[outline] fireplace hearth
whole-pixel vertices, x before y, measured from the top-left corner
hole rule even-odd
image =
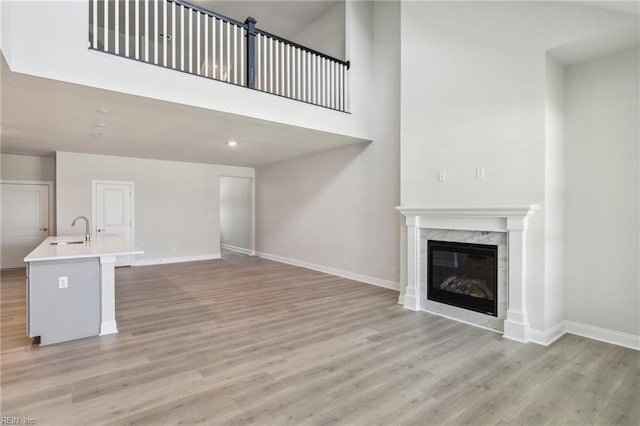
[[[494,245],[429,240],[427,248],[427,269],[428,273],[427,292],[427,299],[497,317],[498,247]]]

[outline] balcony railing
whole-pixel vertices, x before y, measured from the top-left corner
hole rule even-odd
[[[350,64],[256,28],[256,21],[250,17],[243,23],[187,3],[180,0],[89,0],[89,48],[95,50],[253,89],[344,112],[349,111],[348,92],[348,71]]]

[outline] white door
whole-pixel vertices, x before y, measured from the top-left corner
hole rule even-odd
[[[133,237],[133,223],[132,210],[133,184],[128,182],[103,182],[94,182],[94,197],[95,201],[94,220],[97,234],[112,234],[122,235],[127,241],[131,241]],[[130,256],[119,256],[116,260],[116,266],[123,266],[131,264]]]
[[[42,184],[17,184],[1,183],[1,202],[2,206],[1,233],[0,269],[24,267],[24,258],[49,235],[49,186]]]

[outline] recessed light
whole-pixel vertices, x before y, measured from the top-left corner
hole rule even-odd
[[[102,113],[110,113],[111,111],[111,110],[104,108],[101,108],[97,109],[97,112]]]
[[[229,147],[233,147],[237,146],[237,142],[232,140],[230,141],[228,141],[227,144]]]
[[[105,123],[99,122],[95,122],[97,123],[94,123],[96,127],[100,127],[102,128],[107,127],[107,124]]]
[[[102,134],[100,133],[94,133],[90,136],[96,137],[97,138],[102,136]]]

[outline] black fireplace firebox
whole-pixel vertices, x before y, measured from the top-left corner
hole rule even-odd
[[[428,273],[427,299],[479,312],[497,317],[497,246],[488,245],[428,240],[428,249],[427,269]]]

